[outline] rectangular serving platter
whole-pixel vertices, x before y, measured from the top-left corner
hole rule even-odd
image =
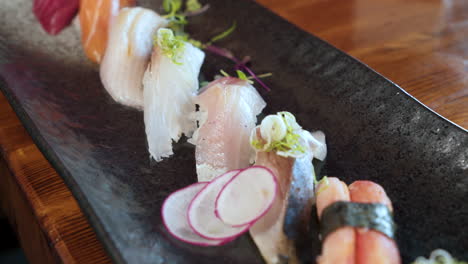
[[[210,0],[211,9],[206,14],[192,19],[188,29],[192,36],[203,41],[228,27],[234,21],[238,22],[236,32],[220,44],[240,56],[251,56],[255,72],[272,72],[274,76],[266,80],[273,91],[261,93],[268,105],[264,112],[268,114],[286,110],[295,114],[299,122],[308,130],[321,130],[326,133],[329,154],[321,174],[340,177],[347,183],[360,179],[373,180],[385,187],[394,204],[394,217],[398,226],[397,240],[405,264],[417,257],[428,254],[435,248],[445,248],[459,258],[468,260],[468,132],[441,117],[417,101],[396,85],[353,58],[314,36],[304,32],[250,0]],[[224,246],[207,248],[188,245],[173,239],[163,227],[160,212],[162,201],[173,191],[196,181],[193,146],[183,142],[174,145],[175,155],[157,164],[149,158],[142,112],[114,103],[100,83],[98,68],[86,59],[80,45],[79,30],[76,23],[57,36],[46,35],[32,16],[30,0],[0,1],[0,88],[10,102],[35,142],[72,191],[104,246],[115,263],[264,263],[251,239],[246,235]],[[222,69],[229,69],[233,66],[225,59],[208,54],[201,74],[209,80]],[[161,11],[161,1],[139,1],[142,6]],[[318,245],[311,245],[309,261],[315,257]]]

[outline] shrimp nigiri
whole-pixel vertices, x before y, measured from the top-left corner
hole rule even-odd
[[[120,9],[125,7],[134,6],[136,1],[134,0],[80,0],[80,9],[79,16],[83,48],[88,58],[99,64],[106,49],[109,31],[108,28],[118,14]]]
[[[322,253],[317,259],[317,264],[351,264],[355,263],[355,243],[356,245],[355,231],[353,227],[342,227],[329,234],[325,239],[322,246]],[[333,177],[329,177],[327,183],[328,184],[323,183],[319,184],[317,194],[316,205],[317,203],[317,211],[319,218],[320,218],[325,208],[338,201],[343,201],[350,202],[350,196],[348,188],[346,184],[338,179]]]
[[[200,181],[208,181],[212,179],[216,176],[230,170],[247,167],[249,164],[253,151],[250,146],[249,139],[251,130],[255,127],[257,116],[266,105],[266,104],[255,88],[246,81],[232,77],[225,77],[214,81],[201,90],[194,102],[200,106],[200,115],[205,115],[200,121],[200,128],[195,132],[191,142],[196,145],[196,164],[198,179]]]
[[[356,263],[361,264],[400,264],[401,260],[397,246],[394,240],[377,231],[363,228],[357,228],[356,237]],[[390,200],[381,186],[371,181],[356,181],[349,186],[349,189],[352,202],[365,203],[380,203],[386,205],[392,212],[392,205]]]

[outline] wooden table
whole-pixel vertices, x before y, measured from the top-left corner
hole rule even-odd
[[[398,84],[431,108],[463,127],[468,128],[468,0],[378,0],[257,0],[262,4],[304,29],[322,38],[355,57]],[[22,247],[31,263],[107,263],[111,262],[69,190],[60,177],[42,155],[24,129],[4,97],[0,94],[0,145],[4,159],[0,163],[0,203],[18,233]]]

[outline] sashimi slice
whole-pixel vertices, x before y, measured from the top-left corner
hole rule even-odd
[[[71,23],[77,12],[79,7],[79,0],[33,0],[33,11],[36,17],[41,24],[44,30],[48,33],[54,35],[58,34],[60,31]]]
[[[194,102],[200,106],[198,122],[200,126],[195,132],[191,141],[196,145],[196,164],[198,179],[200,181],[208,181],[218,175],[230,170],[247,167],[250,163],[250,159],[254,154],[249,142],[250,132],[255,126],[257,118],[266,104],[255,88],[246,81],[231,77],[225,77],[214,81],[200,91]]]
[[[241,171],[225,184],[216,199],[216,214],[222,222],[232,226],[244,226],[252,224],[263,216],[269,210],[272,205],[276,195],[278,186],[276,178],[272,171],[265,167],[257,166],[253,166]]]
[[[317,264],[347,264],[360,263],[355,261],[355,246],[356,244],[355,231],[353,227],[344,227],[338,229],[327,236],[323,242],[321,255],[317,259]],[[350,201],[350,196],[347,185],[338,179],[333,177],[329,177],[327,182],[320,183],[318,187],[317,202],[316,201],[318,217],[320,218],[324,209],[330,205],[338,201]]]
[[[228,182],[240,172],[240,170],[234,170],[217,177],[207,184],[195,197],[190,204],[188,211],[188,218],[189,224],[196,234],[207,239],[216,240],[232,239],[247,231],[250,225],[246,225],[238,227],[233,227],[220,220],[215,214],[215,203],[216,199],[223,188]],[[237,212],[238,207],[232,207],[229,209]]]
[[[276,197],[271,207],[266,214],[253,225],[250,230],[251,235],[266,263],[271,264],[283,263],[286,259],[289,264],[299,263],[295,242],[308,234],[307,229],[309,221],[311,208],[314,196],[314,191],[311,160],[310,158],[295,159],[279,156],[274,152],[257,152],[256,160],[255,164],[269,168],[277,177],[278,185]]]
[[[79,16],[82,40],[83,48],[88,58],[99,64],[106,49],[109,32],[109,28],[114,19],[118,14],[120,9],[126,7],[135,5],[135,0],[80,0],[80,9]]]
[[[358,228],[356,232],[356,263],[361,264],[400,264],[401,260],[396,242],[392,239],[377,231],[362,228]],[[349,186],[350,193],[352,202],[367,203],[381,203],[386,205],[391,211],[392,209],[391,202],[384,190],[380,185],[370,181],[356,181]]]
[[[187,211],[190,203],[197,193],[199,193],[208,183],[204,182],[200,182],[179,190],[173,193],[164,201],[161,213],[163,218],[163,222],[167,230],[176,238],[185,242],[202,246],[216,246],[228,242],[227,240],[211,240],[201,237],[193,231],[188,222]]]
[[[110,29],[110,33],[104,57],[100,69],[101,80],[104,87],[116,102],[139,109],[143,109],[143,99],[142,82],[144,74],[150,58],[153,45],[153,36],[157,29],[167,24],[167,21],[152,10],[139,7],[122,8]]]
[[[205,54],[199,49],[187,42],[176,63],[170,58],[163,54],[159,46],[155,46],[150,63],[144,75],[143,83],[144,87],[144,114],[145,128],[151,157],[158,161],[173,154],[172,143],[178,141],[183,133],[189,138],[196,128],[196,123],[191,116],[195,110],[194,97],[199,87],[198,77]]]

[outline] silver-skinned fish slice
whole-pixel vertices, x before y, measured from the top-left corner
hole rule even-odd
[[[268,264],[291,264],[300,263],[296,247],[296,242],[302,236],[307,234],[311,209],[314,201],[314,189],[313,166],[310,157],[303,157],[298,159],[290,157],[283,157],[278,155],[274,152],[258,152],[256,158],[255,164],[267,167],[273,171],[277,177],[279,185],[278,192],[272,207],[265,216],[252,226],[250,233],[260,252],[265,260]]]

